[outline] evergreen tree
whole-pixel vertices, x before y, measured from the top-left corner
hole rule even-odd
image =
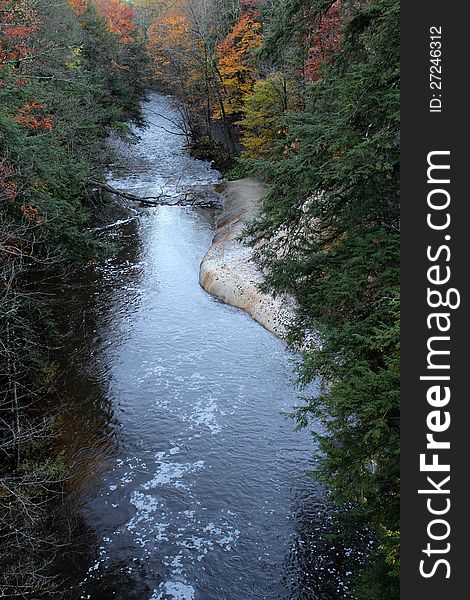
[[[287,116],[281,122],[288,132],[271,159],[251,164],[264,172],[270,186],[260,221],[251,228],[252,243],[259,242],[258,259],[269,273],[265,286],[276,292],[293,292],[300,302],[300,312],[290,340],[298,344],[314,329],[320,333],[321,343],[307,351],[299,368],[300,381],[307,384],[320,374],[325,382],[321,395],[307,400],[294,414],[302,426],[313,420],[323,420],[325,433],[317,435],[321,448],[320,471],[338,504],[346,509],[356,531],[362,524],[371,529],[379,542],[370,573],[381,572],[380,578],[361,587],[361,598],[398,598],[399,454],[399,3],[395,0],[377,0],[365,2],[343,2],[344,28],[336,56],[324,65],[322,77],[308,89],[305,111]],[[324,3],[308,2],[308,6],[324,11]]]

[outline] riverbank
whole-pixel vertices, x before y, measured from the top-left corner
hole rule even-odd
[[[76,597],[152,600],[195,600],[202,597],[235,599],[258,597],[289,599],[294,588],[310,588],[315,597],[341,598],[342,582],[347,580],[338,551],[322,543],[319,532],[326,529],[329,514],[322,486],[304,475],[315,468],[309,431],[296,432],[284,416],[298,400],[298,391],[292,380],[292,355],[276,337],[242,313],[213,300],[199,285],[199,262],[214,238],[214,209],[162,206],[133,209],[129,219],[117,213],[113,225],[99,230],[99,240],[117,249],[111,257],[78,272],[73,286],[64,288],[61,309],[68,328],[60,351],[61,397],[73,399],[63,426],[62,451],[76,459],[71,487],[77,494],[69,502],[80,528],[72,532],[70,551],[57,570],[65,589],[77,590]],[[178,118],[177,109],[169,97],[153,93],[142,108],[149,127],[136,131],[140,137],[134,145],[120,145],[116,169],[108,183],[119,190],[143,196],[186,196],[192,204],[195,192],[216,197],[220,175],[207,163],[188,157],[184,139],[167,131],[167,122]],[[331,569],[326,580],[323,565]]]
[[[226,183],[222,193],[223,207],[216,223],[216,233],[209,249],[203,258],[200,267],[200,284],[209,293],[225,303],[242,309],[269,331],[281,338],[285,339],[288,326],[295,314],[295,300],[288,296],[274,297],[259,290],[265,276],[253,259],[253,249],[241,243],[238,239],[247,224],[258,216],[261,199],[265,192],[263,185],[254,178],[247,178]]]

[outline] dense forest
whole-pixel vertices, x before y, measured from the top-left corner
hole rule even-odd
[[[1,596],[35,598],[55,594],[50,547],[57,547],[49,535],[47,501],[66,490],[67,470],[55,445],[59,426],[54,389],[57,367],[49,358],[49,348],[58,345],[49,306],[54,303],[53,289],[86,265],[112,252],[87,234],[87,224],[101,201],[90,181],[103,180],[112,158],[106,141],[111,130],[128,139],[130,122],[140,122],[139,105],[151,85],[176,97],[184,114],[189,148],[195,156],[212,160],[230,179],[250,175],[262,178],[267,190],[259,219],[247,229],[244,242],[255,247],[257,261],[267,274],[264,288],[272,294],[293,293],[299,304],[298,319],[291,325],[289,342],[293,349],[303,348],[297,367],[299,386],[306,386],[319,376],[324,383],[319,397],[302,397],[292,416],[300,428],[322,420],[324,433],[315,435],[319,445],[318,470],[311,475],[326,482],[347,544],[361,531],[376,541],[355,584],[356,597],[365,600],[398,599],[399,510],[399,4],[397,0],[139,0],[54,0],[0,0],[0,299],[1,457],[0,501],[3,548]]]
[[[68,473],[56,442],[60,429],[60,406],[54,392],[54,384],[59,375],[56,364],[50,359],[51,349],[59,344],[50,311],[54,300],[54,289],[72,277],[75,270],[105,252],[86,231],[86,225],[93,211],[95,199],[86,181],[91,177],[101,177],[110,160],[106,140],[110,130],[127,131],[126,121],[139,118],[139,103],[144,93],[142,72],[146,64],[145,48],[142,35],[131,20],[134,13],[129,6],[116,0],[103,0],[95,3],[39,0],[1,0],[0,5],[0,325],[0,470],[0,521],[2,541],[0,596],[37,599],[58,592],[51,566],[63,550],[61,540],[55,538],[52,528]]]

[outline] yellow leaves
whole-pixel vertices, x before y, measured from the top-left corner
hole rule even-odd
[[[285,139],[287,134],[287,129],[281,120],[285,114],[293,110],[295,103],[295,91],[282,74],[273,74],[267,78],[256,81],[251,92],[244,97],[243,108],[244,118],[240,121],[243,131],[242,142],[248,155],[253,158],[257,158],[270,155],[276,142]],[[284,144],[283,153],[287,155],[290,151],[295,151],[299,142],[296,140],[288,144]]]
[[[189,20],[186,14],[175,5],[170,5],[162,14],[154,17],[148,31],[148,48],[153,64],[153,69],[157,77],[164,82],[172,82],[176,77],[180,78],[196,68],[195,51],[200,43],[192,37],[190,33],[191,29]]]
[[[207,119],[213,118],[217,119],[242,115],[245,97],[252,92],[256,77],[256,66],[253,52],[262,45],[261,27],[256,11],[251,9],[245,10],[228,35],[216,45],[217,33],[215,27],[205,14],[200,13],[200,7],[192,0],[157,0],[157,8],[147,32],[147,43],[153,71],[158,81],[166,85],[175,93],[198,110],[203,110]]]
[[[50,385],[52,383],[57,379],[59,372],[60,367],[58,363],[53,361],[44,366],[42,370],[43,380],[46,385]]]
[[[87,10],[87,0],[67,0],[70,5],[76,14],[79,16],[83,15]]]
[[[73,48],[69,55],[64,64],[68,68],[72,70],[76,70],[80,68],[81,64],[81,59],[82,55],[83,45]]]

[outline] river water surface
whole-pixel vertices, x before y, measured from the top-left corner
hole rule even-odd
[[[321,487],[304,473],[312,468],[313,441],[308,432],[294,432],[294,423],[281,415],[297,403],[297,392],[292,379],[292,358],[283,344],[244,313],[219,302],[200,289],[198,278],[199,264],[213,237],[213,213],[206,209],[164,206],[148,208],[128,207],[97,234],[119,246],[116,257],[89,267],[68,295],[65,320],[71,324],[64,339],[64,355],[69,363],[68,392],[80,398],[79,410],[71,409],[64,427],[64,443],[75,462],[73,483],[86,544],[64,569],[77,578],[74,597],[95,600],[162,600],[339,599],[345,597],[345,573],[339,553],[318,538],[328,519]],[[168,119],[179,120],[169,98],[154,94],[144,108],[149,127],[138,132],[139,142],[118,149],[122,164],[109,181],[113,186],[143,195],[180,194],[192,186],[218,183],[219,174],[206,163],[190,158],[184,148],[184,138]]]

